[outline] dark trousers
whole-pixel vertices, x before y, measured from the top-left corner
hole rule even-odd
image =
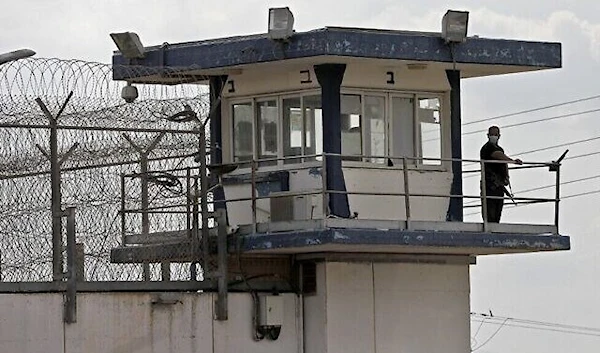
[[[501,216],[503,207],[504,199],[491,199],[486,197],[487,211],[487,221],[494,223],[499,223]],[[504,191],[501,187],[500,189],[496,188],[492,188],[486,187],[486,196],[504,197]],[[483,218],[483,211],[482,216]]]

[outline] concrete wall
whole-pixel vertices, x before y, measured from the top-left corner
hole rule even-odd
[[[78,310],[77,323],[64,325],[62,316],[63,300],[62,294],[47,294],[0,294],[0,352],[13,353],[110,353],[183,353],[212,352],[216,353],[237,352],[273,353],[278,352],[302,352],[302,327],[298,311],[301,306],[298,298],[292,294],[284,294],[285,313],[281,334],[277,341],[266,340],[255,342],[252,337],[252,300],[249,294],[234,293],[229,295],[229,321],[213,321],[213,305],[215,298],[214,294],[202,293],[172,294],[179,300],[174,304],[153,304],[154,293],[78,293]]]
[[[317,265],[317,293],[300,298],[293,294],[284,294],[284,310],[282,330],[278,340],[254,341],[252,331],[252,297],[246,293],[231,293],[229,297],[229,319],[225,321],[213,321],[215,295],[207,293],[170,293],[171,304],[155,303],[156,293],[79,293],[77,323],[63,324],[63,296],[57,293],[33,294],[0,294],[0,352],[21,353],[188,353],[204,352],[221,353],[237,352],[258,353],[395,353],[399,352],[420,353],[440,352],[451,353],[467,353],[470,348],[469,293],[469,268],[467,264],[436,264],[345,262],[322,262]]]
[[[422,353],[438,352],[463,353],[470,351],[469,284],[469,265],[445,265],[398,263],[321,263],[317,272],[319,286],[315,297],[305,299],[305,333],[313,333],[306,345],[306,353],[395,353],[399,352]]]

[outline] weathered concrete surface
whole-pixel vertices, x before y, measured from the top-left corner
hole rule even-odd
[[[157,293],[78,293],[78,309],[77,322],[73,324],[63,324],[63,297],[61,293],[43,293],[39,294],[0,294],[0,353],[141,353],[250,352],[264,353],[277,352],[297,352],[301,344],[298,338],[301,333],[296,315],[300,300],[293,294],[284,294],[285,315],[281,335],[277,341],[264,340],[256,343],[252,337],[252,300],[250,294],[234,293],[229,294],[230,316],[228,322],[213,321],[215,295],[210,293],[167,293],[163,303],[157,302]]]

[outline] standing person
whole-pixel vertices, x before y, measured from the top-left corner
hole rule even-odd
[[[503,148],[498,145],[498,141],[500,137],[500,129],[496,126],[491,126],[488,130],[488,142],[484,144],[480,151],[480,160],[490,160],[507,161],[504,163],[484,163],[485,177],[485,187],[486,196],[503,197],[505,192],[505,187],[509,182],[508,167],[506,163],[510,163],[522,164],[521,159],[513,159],[505,154]],[[499,223],[503,207],[504,199],[494,199],[486,198],[487,208],[487,222]]]

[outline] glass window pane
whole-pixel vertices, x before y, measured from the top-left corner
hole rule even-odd
[[[257,148],[259,156],[258,159],[277,158],[278,154],[278,111],[276,99],[271,101],[257,102],[258,115],[257,126],[258,136],[258,143]],[[277,164],[277,161],[271,161],[266,164],[269,165],[273,165]]]
[[[285,157],[302,155],[302,140],[303,126],[300,97],[296,98],[283,99],[283,153]],[[286,159],[284,163],[296,163],[300,162],[300,159]]]
[[[364,131],[365,129],[366,142],[364,146],[365,151],[364,155],[383,156],[386,154],[385,128],[385,101],[384,97],[370,96],[365,96],[365,109],[364,114],[365,118]],[[385,163],[385,158],[372,158],[366,160],[375,163]]]
[[[234,137],[233,141],[234,159],[235,162],[249,160],[251,160],[253,155],[253,120],[252,103],[250,102],[233,105],[233,117]]]
[[[321,95],[315,95],[313,96],[307,96],[303,97],[305,126],[305,155],[314,155],[323,153],[322,111],[321,106]],[[321,158],[311,157],[304,160],[314,160],[316,159],[321,160]]]
[[[392,110],[391,123],[392,131],[391,140],[392,144],[391,149],[391,155],[394,157],[415,157],[414,144],[414,99],[406,97],[392,97]],[[402,163],[399,159],[393,160],[394,164]],[[410,158],[407,162],[414,164],[415,160]]]
[[[361,118],[361,114],[362,108],[360,95],[351,95],[345,94],[341,96],[341,122],[342,154],[347,157],[343,159],[357,160],[361,160],[361,157],[352,158],[346,156],[358,156],[362,155],[362,141]]]
[[[419,121],[419,125],[421,144],[420,148],[422,157],[427,158],[433,158],[439,160],[423,160],[423,164],[434,165],[440,165],[441,151],[441,135],[440,112],[440,102],[439,98],[419,98],[419,106],[418,111]]]

